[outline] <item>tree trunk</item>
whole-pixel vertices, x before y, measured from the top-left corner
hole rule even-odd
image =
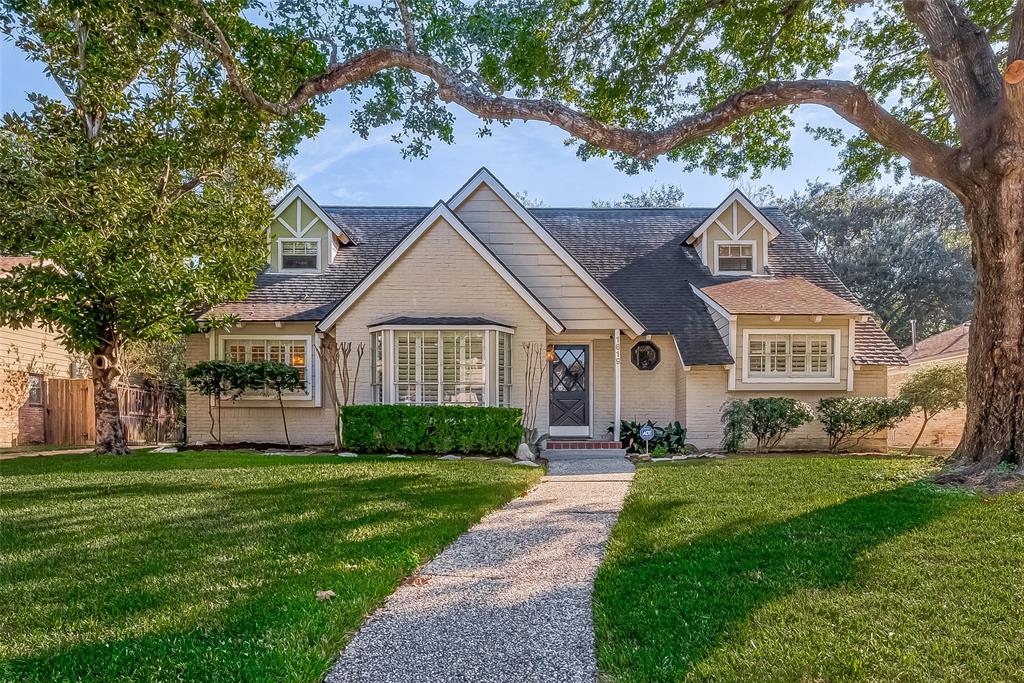
[[[1005,462],[1019,469],[1024,463],[1024,168],[1018,167],[1001,176],[988,176],[988,182],[976,184],[964,199],[967,220],[971,229],[976,273],[975,306],[969,334],[967,417],[963,439],[954,455],[954,462],[968,475],[985,474]]]
[[[922,437],[930,418],[927,411],[923,411],[923,421],[921,427],[907,453],[908,456],[912,455]]]
[[[115,334],[104,335],[114,340],[109,343],[103,343],[95,349],[91,357],[96,437],[95,449],[98,454],[125,454],[129,453],[125,430],[121,420],[118,387],[121,375],[119,345]]]

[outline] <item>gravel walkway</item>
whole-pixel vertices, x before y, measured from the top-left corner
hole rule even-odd
[[[326,683],[425,681],[590,681],[597,681],[591,602],[594,575],[603,557],[606,542],[632,480],[634,468],[625,458],[553,461],[541,483],[526,495],[493,512],[456,541],[395,592],[381,609],[371,615],[328,673]]]

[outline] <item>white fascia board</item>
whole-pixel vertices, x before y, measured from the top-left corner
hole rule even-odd
[[[556,333],[564,332],[565,327],[508,269],[453,212],[443,201],[437,204],[413,229],[357,286],[353,291],[317,324],[316,329],[326,331],[355,303],[360,299],[381,276],[439,220],[443,219],[454,229],[531,308]]]
[[[779,234],[779,230],[738,188],[730,194],[698,227],[686,240],[686,244],[692,244],[711,227],[722,214],[735,202],[740,203],[765,229],[769,234],[769,240],[776,238]]]
[[[328,228],[331,232],[349,242],[353,240],[334,222],[300,185],[297,185],[275,205],[274,212],[274,218],[276,221],[286,208],[297,198],[303,201]],[[295,226],[301,232],[304,226]]]
[[[484,167],[477,171],[447,203],[455,211],[482,185],[486,185],[516,214],[519,219],[551,249],[570,270],[575,274],[628,326],[635,336],[643,334],[645,327],[557,241],[510,192]]]
[[[731,313],[710,297],[694,284],[690,283],[691,288],[695,294],[699,298],[710,308],[729,321],[736,321],[736,315]]]

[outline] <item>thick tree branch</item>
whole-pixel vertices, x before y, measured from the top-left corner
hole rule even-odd
[[[996,58],[986,32],[972,21],[962,7],[951,0],[904,0],[904,7],[908,17],[917,27],[925,39],[933,72],[949,99],[961,138],[966,145],[985,137],[989,121],[1000,100],[1002,86]]]
[[[740,119],[763,110],[806,104],[826,106],[865,132],[874,140],[908,158],[914,172],[946,183],[950,182],[954,150],[919,133],[897,119],[879,105],[861,87],[849,82],[830,80],[803,80],[772,82],[732,96],[704,112],[684,117],[660,130],[650,131],[630,129],[610,125],[559,103],[544,99],[521,99],[489,94],[466,82],[452,70],[431,57],[394,48],[380,48],[360,53],[300,85],[288,101],[281,103],[268,100],[249,87],[223,34],[209,18],[208,25],[216,37],[216,44],[205,41],[225,68],[229,82],[243,98],[253,106],[283,117],[294,114],[316,96],[332,92],[366,80],[379,72],[393,68],[405,68],[427,77],[437,84],[442,99],[459,105],[481,118],[496,120],[517,119],[549,123],[596,147],[645,159],[651,159],[721,130]]]

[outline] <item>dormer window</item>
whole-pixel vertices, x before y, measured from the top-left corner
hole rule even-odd
[[[279,238],[280,256],[280,270],[285,271],[315,271],[320,269],[320,249],[321,241],[317,239],[293,239]]]
[[[716,274],[754,273],[754,250],[755,242],[750,242],[716,242],[715,265]]]

